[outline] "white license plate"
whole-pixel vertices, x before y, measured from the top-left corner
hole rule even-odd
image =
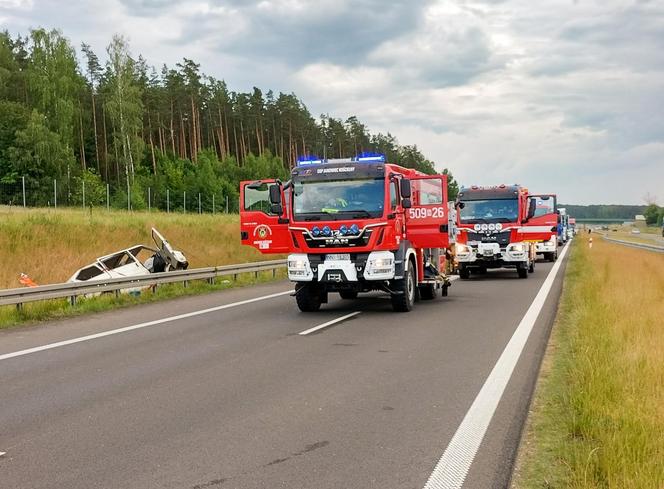
[[[346,253],[341,253],[337,254],[327,254],[326,256],[326,260],[335,261],[350,261],[350,254]]]
[[[487,249],[483,250],[483,255],[488,256],[492,256],[494,253],[495,252],[491,249]]]

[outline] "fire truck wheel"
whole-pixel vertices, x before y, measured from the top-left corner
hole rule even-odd
[[[443,298],[448,296],[448,285],[443,285],[441,289]]]
[[[518,277],[522,279],[528,278],[528,267],[524,264],[519,264],[518,266],[517,264],[517,269]]]
[[[392,295],[391,298],[393,310],[397,312],[407,312],[412,309],[415,299],[415,292],[416,288],[415,281],[415,274],[413,265],[411,260],[408,260],[408,264],[404,278],[393,281],[392,287],[395,292],[399,292]]]
[[[296,285],[296,301],[299,309],[303,312],[314,312],[319,310],[323,299],[323,293],[317,285],[304,283]]]
[[[341,298],[344,299],[356,299],[358,295],[358,292],[354,290],[340,290],[339,293]]]
[[[426,284],[418,287],[419,291],[420,298],[423,300],[430,300],[435,299],[437,294],[437,290],[434,284]]]
[[[535,269],[535,260],[532,260],[529,265],[528,268],[528,272],[530,273],[534,273]]]
[[[462,264],[461,264],[459,268],[459,275],[461,279],[469,279],[470,277],[470,270],[466,265]]]

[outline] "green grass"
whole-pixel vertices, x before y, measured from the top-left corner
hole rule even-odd
[[[25,304],[19,311],[15,306],[6,306],[0,307],[0,329],[4,329],[37,322],[98,312],[135,305],[160,301],[177,297],[188,296],[212,292],[237,287],[248,286],[286,278],[286,269],[277,269],[274,277],[271,271],[259,272],[258,277],[251,273],[239,274],[236,281],[231,277],[218,277],[215,284],[209,284],[205,281],[191,281],[185,288],[181,283],[161,285],[154,292],[150,289],[141,291],[140,295],[121,294],[117,297],[113,294],[105,294],[97,297],[85,298],[78,298],[76,305],[72,306],[67,299],[34,302]]]
[[[151,227],[156,227],[173,246],[185,253],[191,268],[242,263],[280,258],[278,255],[265,255],[240,243],[239,218],[237,214],[206,215],[156,212],[137,212],[71,209],[29,209],[0,207],[0,289],[21,287],[18,279],[21,273],[26,273],[39,285],[65,282],[75,271],[91,262],[97,257],[137,244],[153,245],[150,233]],[[0,329],[21,324],[100,311],[182,296],[209,292],[235,286],[247,285],[272,279],[272,272],[262,272],[256,280],[252,274],[239,275],[237,282],[223,283],[224,277],[219,278],[214,286],[201,281],[190,282],[187,288],[176,284],[160,286],[155,293],[143,291],[139,297],[123,294],[116,298],[114,294],[107,294],[97,298],[79,299],[76,306],[72,308],[67,300],[54,300],[25,304],[20,311],[13,306],[0,307]],[[278,271],[277,278],[285,278],[285,271]]]
[[[575,240],[567,270],[563,295],[521,448],[513,483],[514,488],[574,488],[663,489],[664,482],[664,256],[597,240],[592,249],[587,248],[586,240]]]
[[[65,282],[76,270],[92,262],[95,258],[137,244],[154,245],[150,236],[150,227],[156,227],[175,248],[184,252],[192,268],[259,261],[278,257],[264,255],[252,248],[240,244],[239,215],[184,214],[156,212],[136,212],[74,209],[29,209],[0,207],[0,289],[20,287],[19,279],[20,273],[26,273],[39,285]]]

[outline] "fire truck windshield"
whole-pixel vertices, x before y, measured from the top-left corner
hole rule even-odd
[[[489,223],[499,223],[516,222],[518,215],[518,203],[516,199],[497,199],[493,200],[471,200],[463,201],[464,205],[463,209],[460,209],[460,222],[463,224]]]
[[[294,218],[298,220],[328,220],[369,218],[382,216],[384,204],[384,179],[362,179],[305,181],[295,182],[293,196]]]

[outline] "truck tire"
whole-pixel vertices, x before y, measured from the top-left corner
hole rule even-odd
[[[437,294],[437,290],[435,284],[427,284],[418,286],[420,298],[423,300],[432,300],[436,298]]]
[[[524,279],[528,278],[528,268],[526,264],[525,263],[523,264],[519,264],[517,265],[517,269],[518,277],[522,279]]]
[[[408,264],[403,279],[395,280],[392,285],[393,290],[398,293],[391,295],[391,300],[394,312],[407,312],[412,310],[414,304],[416,287],[415,280],[415,271],[411,260],[408,260]]]
[[[315,284],[301,283],[296,285],[295,295],[298,308],[303,312],[314,312],[319,310],[323,300],[323,294],[319,287]]]
[[[469,279],[470,277],[470,270],[466,265],[462,264],[460,264],[459,269],[459,277],[462,279]]]
[[[358,292],[354,290],[340,290],[339,293],[340,297],[343,299],[349,300],[356,299],[358,295]]]
[[[528,273],[534,273],[535,269],[535,260],[532,260],[529,265],[528,268]]]

